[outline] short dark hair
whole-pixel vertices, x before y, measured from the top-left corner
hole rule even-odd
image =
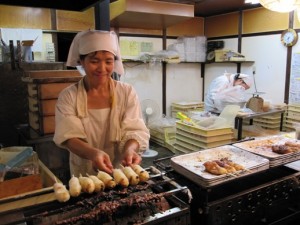
[[[235,73],[234,80],[242,79],[241,77],[240,79],[240,74],[238,72],[236,75]]]

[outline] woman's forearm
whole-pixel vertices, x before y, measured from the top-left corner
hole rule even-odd
[[[93,156],[99,152],[99,149],[97,149],[89,145],[89,144],[78,138],[74,138],[67,140],[66,143],[67,146],[70,151],[75,154],[82,158],[90,160],[94,157]]]

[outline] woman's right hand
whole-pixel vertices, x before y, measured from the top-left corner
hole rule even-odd
[[[73,152],[75,154],[82,158],[87,159],[91,161],[94,169],[97,171],[97,170],[101,170],[111,174],[113,168],[109,155],[103,151],[99,149],[95,148],[91,146],[87,143],[77,138],[74,138],[67,140],[66,144],[69,150]]]
[[[110,174],[112,174],[112,170],[113,168],[109,155],[103,151],[99,150],[95,153],[95,156],[91,156],[93,157],[89,160],[91,160],[93,164],[93,168],[97,171],[98,170],[104,171]]]

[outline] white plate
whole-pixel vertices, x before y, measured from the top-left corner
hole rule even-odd
[[[271,146],[274,145],[279,145],[283,144],[287,141],[290,141],[297,142],[297,140],[283,137],[283,136],[273,136],[265,138],[256,140],[247,141],[234,144],[233,145],[237,147],[248,151],[262,156],[266,157],[271,160],[275,159],[286,158],[290,158],[291,156],[300,155],[300,150],[299,152],[284,154],[280,154],[273,152]]]
[[[259,170],[260,166],[267,170],[269,164],[269,160],[262,157],[243,150],[239,148],[229,145],[218,147],[187,154],[178,156],[171,158],[171,164],[175,171],[189,178],[194,179],[201,180],[200,183],[206,182],[208,183],[213,183],[217,180],[226,180],[229,178],[235,178],[246,175],[246,173],[251,173],[255,171]],[[246,171],[236,174],[214,175],[205,171],[205,167],[202,165],[207,161],[216,160],[222,158],[226,158],[245,167]]]

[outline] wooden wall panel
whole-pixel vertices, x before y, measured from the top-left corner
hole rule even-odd
[[[300,29],[300,9],[298,15],[297,12],[299,10],[295,10],[297,11],[294,13],[294,26],[292,26],[296,29]]]
[[[196,17],[180,23],[176,25],[171,26],[167,28],[167,36],[177,36],[175,37],[182,36],[200,36],[204,35],[204,18],[198,17]]]
[[[51,28],[51,18],[50,9],[33,8],[29,7],[20,7],[12,6],[0,5],[0,27],[7,28],[20,28],[41,29],[50,30]]]
[[[289,13],[279,13],[268,10],[264,8],[256,8],[258,9],[247,10],[243,12],[243,29],[242,33],[245,34],[252,33],[267,32],[281,30],[288,28],[289,20]]]
[[[140,35],[138,34],[145,35],[161,35],[163,34],[162,30],[156,30],[142,29],[126,28],[115,28],[113,26],[111,30],[115,30],[117,34],[119,31],[119,33],[128,34],[135,34]]]
[[[237,12],[234,13],[224,14],[223,15],[208,17],[205,20],[205,32],[204,32],[207,37],[215,37],[224,36],[237,35],[238,31],[239,13]]]
[[[57,26],[57,30],[72,31],[80,31],[88,29],[95,29],[95,20],[94,7],[91,7],[91,8],[87,10],[82,12],[78,12],[61,10],[57,10],[56,12]]]

